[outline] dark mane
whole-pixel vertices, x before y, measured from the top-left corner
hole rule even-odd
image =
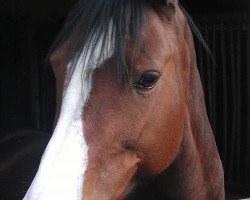
[[[140,42],[141,28],[145,20],[145,13],[147,6],[146,0],[100,0],[96,1],[86,0],[80,0],[76,5],[69,15],[64,26],[52,47],[49,56],[53,54],[58,49],[70,38],[70,50],[71,54],[65,59],[64,64],[70,64],[70,73],[73,72],[79,59],[85,60],[87,53],[82,50],[87,47],[90,52],[91,57],[101,40],[101,52],[97,62],[100,65],[101,57],[107,54],[107,46],[109,42],[113,42],[113,55],[115,67],[115,71],[119,77],[126,75],[128,71],[126,60],[126,55],[127,45],[132,42],[135,46],[140,47]],[[112,19],[113,26],[109,27]],[[94,59],[92,56],[88,62]],[[110,37],[110,28],[112,28]]]
[[[67,18],[66,22],[50,51],[48,57],[49,57],[55,52],[66,42],[70,39],[68,49],[69,55],[63,59],[63,64],[70,64],[69,69],[69,79],[73,72],[80,58],[85,65],[84,66],[90,67],[93,60],[100,66],[103,57],[109,53],[108,45],[112,42],[113,50],[113,61],[114,59],[115,72],[118,78],[122,78],[127,76],[129,71],[126,60],[127,46],[132,43],[134,47],[141,48],[141,33],[142,27],[146,19],[146,11],[149,3],[155,10],[157,5],[156,1],[144,0],[100,0],[96,1],[88,0],[80,0],[75,6]],[[188,21],[190,26],[194,33],[199,39],[208,52],[209,50],[198,29],[193,22],[189,14],[180,6],[184,13]],[[100,48],[100,53],[98,58],[94,58],[93,53],[98,48]],[[89,59],[85,59],[90,55],[91,55]],[[110,26],[111,20],[113,25]],[[89,69],[82,69],[87,71]],[[101,43],[101,49],[100,46],[100,41]]]
[[[202,45],[205,49],[209,56],[210,55],[211,57],[211,51],[208,45],[204,39],[200,31],[193,20],[191,16],[187,11],[182,5],[183,4],[179,4],[179,6],[185,16],[188,23],[193,33],[198,39],[201,43]]]

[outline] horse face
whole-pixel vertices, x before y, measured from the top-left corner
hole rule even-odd
[[[118,84],[112,65],[112,57],[106,58],[104,67],[94,68],[85,75],[80,69],[83,64],[79,62],[63,95],[64,82],[67,77],[65,67],[60,64],[67,52],[66,44],[52,57],[52,63],[57,81],[57,124],[55,131],[43,157],[39,170],[27,194],[25,199],[89,199],[120,199],[130,191],[136,181],[135,175],[144,176],[158,174],[165,170],[176,157],[182,138],[184,119],[185,96],[187,88],[187,77],[185,73],[189,66],[187,45],[186,45],[183,31],[179,26],[183,27],[180,10],[176,6],[175,11],[176,18],[172,16],[171,20],[166,16],[149,9],[147,13],[147,21],[142,31],[142,41],[145,47],[143,51],[135,52],[132,44],[128,50],[128,61],[130,65],[131,75],[127,81]],[[103,68],[109,68],[109,73]]]
[[[143,28],[143,42],[148,53],[140,52],[136,55],[132,54],[134,59],[131,66],[132,76],[125,82],[121,84],[117,84],[115,75],[111,73],[107,74],[104,69],[98,69],[95,74],[91,93],[85,108],[82,114],[86,137],[86,141],[89,147],[88,156],[88,166],[85,174],[83,195],[85,199],[118,199],[129,191],[132,186],[134,181],[133,177],[136,173],[143,176],[147,175],[158,174],[167,168],[176,156],[181,142],[184,120],[185,91],[186,87],[184,81],[185,77],[182,76],[182,63],[176,61],[180,56],[175,43],[177,40],[175,33],[171,28],[164,25],[158,15],[153,12],[148,12],[150,22]],[[106,67],[112,66],[112,62],[105,64]]]

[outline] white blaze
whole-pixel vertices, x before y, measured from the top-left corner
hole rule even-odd
[[[73,73],[68,86],[65,91],[62,104],[60,116],[56,127],[52,137],[45,151],[40,164],[39,169],[31,185],[24,198],[24,200],[81,200],[82,196],[82,190],[84,186],[83,180],[88,160],[88,148],[84,136],[84,127],[82,121],[82,116],[83,110],[91,90],[93,71],[98,67],[96,62],[89,63],[88,60],[90,53],[88,52],[85,62],[80,58]],[[113,51],[111,47],[111,41],[107,46],[109,54],[102,58],[101,61],[105,60],[112,56]],[[100,48],[103,41],[99,41],[96,49],[93,58],[98,58],[100,55]],[[85,64],[91,64],[91,68],[87,67],[91,71],[82,71],[86,68]]]

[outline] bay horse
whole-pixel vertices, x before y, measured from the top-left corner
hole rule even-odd
[[[106,200],[129,199],[159,200],[164,199],[213,200],[221,200],[225,198],[223,170],[213,134],[206,112],[203,91],[196,63],[196,58],[192,35],[187,19],[182,8],[177,0],[81,0],[69,15],[65,25],[54,44],[49,57],[56,78],[57,90],[57,107],[54,132],[44,153],[37,173],[23,200]]]

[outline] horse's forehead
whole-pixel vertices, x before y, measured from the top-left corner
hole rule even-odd
[[[143,27],[142,30],[142,41],[146,49],[147,53],[154,62],[160,62],[167,59],[174,51],[175,39],[176,41],[175,36],[173,28],[167,18],[162,19],[157,13],[151,10],[147,12],[147,21]]]
[[[174,37],[172,27],[168,25],[167,19],[161,19],[157,13],[152,10],[148,10],[146,16],[147,14],[146,20],[147,20],[141,30],[141,39],[149,54],[153,57],[158,57],[163,56],[161,57],[166,57],[171,53],[173,45]],[[56,76],[60,77],[65,75],[67,62],[69,55],[71,55],[71,45],[73,38],[69,38],[64,44],[53,53],[50,57],[50,62],[52,66],[54,72]]]
[[[143,42],[148,43],[150,39],[158,43],[165,38],[162,36],[164,35],[165,29],[163,22],[160,18],[158,14],[155,12],[151,10],[150,9],[147,13],[147,20],[145,24],[142,29],[142,38]]]

